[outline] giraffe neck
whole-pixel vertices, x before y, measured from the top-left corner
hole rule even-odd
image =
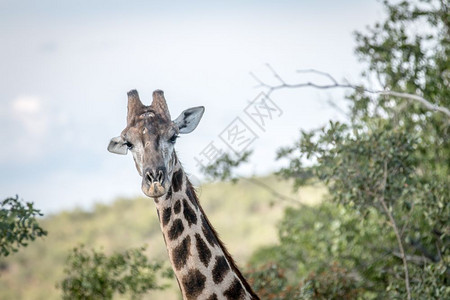
[[[236,266],[233,260],[215,232],[198,201],[195,191],[178,161],[174,167],[172,186],[166,196],[155,200],[160,223],[170,260],[184,299],[259,299],[254,293]]]

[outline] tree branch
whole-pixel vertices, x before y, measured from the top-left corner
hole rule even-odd
[[[422,266],[430,262],[432,262],[433,261],[427,258],[427,257],[415,255],[406,255],[405,257],[407,261],[408,261],[417,265]],[[396,257],[402,259],[403,259],[402,254],[398,252],[394,251],[391,253]]]
[[[298,73],[306,73],[317,74],[325,77],[331,81],[331,84],[317,84],[312,82],[308,82],[292,84],[286,82],[282,78],[268,63],[267,68],[271,71],[272,75],[280,82],[278,85],[271,85],[258,78],[255,74],[251,73],[250,74],[258,84],[258,87],[267,88],[268,90],[267,94],[268,96],[273,92],[277,90],[289,88],[293,89],[294,88],[313,87],[319,89],[346,88],[370,94],[374,94],[397,97],[415,101],[421,104],[430,111],[438,111],[450,118],[450,110],[445,107],[439,106],[418,95],[401,92],[386,90],[374,90],[368,89],[362,86],[355,85],[348,83],[339,83],[331,74],[313,69],[297,70]]]
[[[389,219],[391,225],[395,233],[400,251],[400,255],[402,259],[404,268],[405,276],[405,285],[407,293],[407,300],[411,300],[410,284],[409,279],[409,273],[408,269],[407,258],[405,254],[401,237],[398,227],[385,201],[384,193],[386,189],[387,179],[388,174],[387,167],[387,161],[384,161],[384,169],[383,180],[381,188],[381,197],[377,200],[379,200],[385,212]]]
[[[242,177],[238,179],[244,180],[259,186],[260,187],[267,190],[269,192],[274,196],[279,198],[281,200],[296,204],[297,205],[304,205],[296,199],[282,194],[260,180],[258,180],[254,178],[248,178]]]

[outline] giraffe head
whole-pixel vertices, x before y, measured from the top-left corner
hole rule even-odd
[[[143,105],[136,90],[133,90],[128,93],[128,103],[127,124],[126,128],[122,131],[120,136],[111,139],[107,150],[113,153],[125,155],[130,150],[133,156],[137,170],[142,179],[142,190],[147,196],[155,198],[163,196],[169,189],[172,184],[172,177],[176,160],[174,149],[175,142],[179,134],[186,134],[192,132],[197,126],[204,112],[204,106],[190,108],[182,112],[179,117],[172,121],[164,96],[163,91],[157,90],[153,92],[153,103],[149,106]]]

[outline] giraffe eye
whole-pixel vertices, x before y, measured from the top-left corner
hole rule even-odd
[[[174,144],[175,143],[177,138],[178,138],[178,135],[176,134],[174,134],[169,140],[170,143]]]
[[[126,145],[129,151],[130,150],[133,148],[133,144],[127,141],[127,142],[124,143],[124,145]]]

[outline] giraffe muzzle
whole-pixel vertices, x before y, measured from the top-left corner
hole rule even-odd
[[[150,197],[160,197],[166,193],[167,189],[165,186],[166,182],[166,176],[164,168],[159,168],[155,170],[147,169],[144,173],[142,185],[142,189],[145,194]]]

